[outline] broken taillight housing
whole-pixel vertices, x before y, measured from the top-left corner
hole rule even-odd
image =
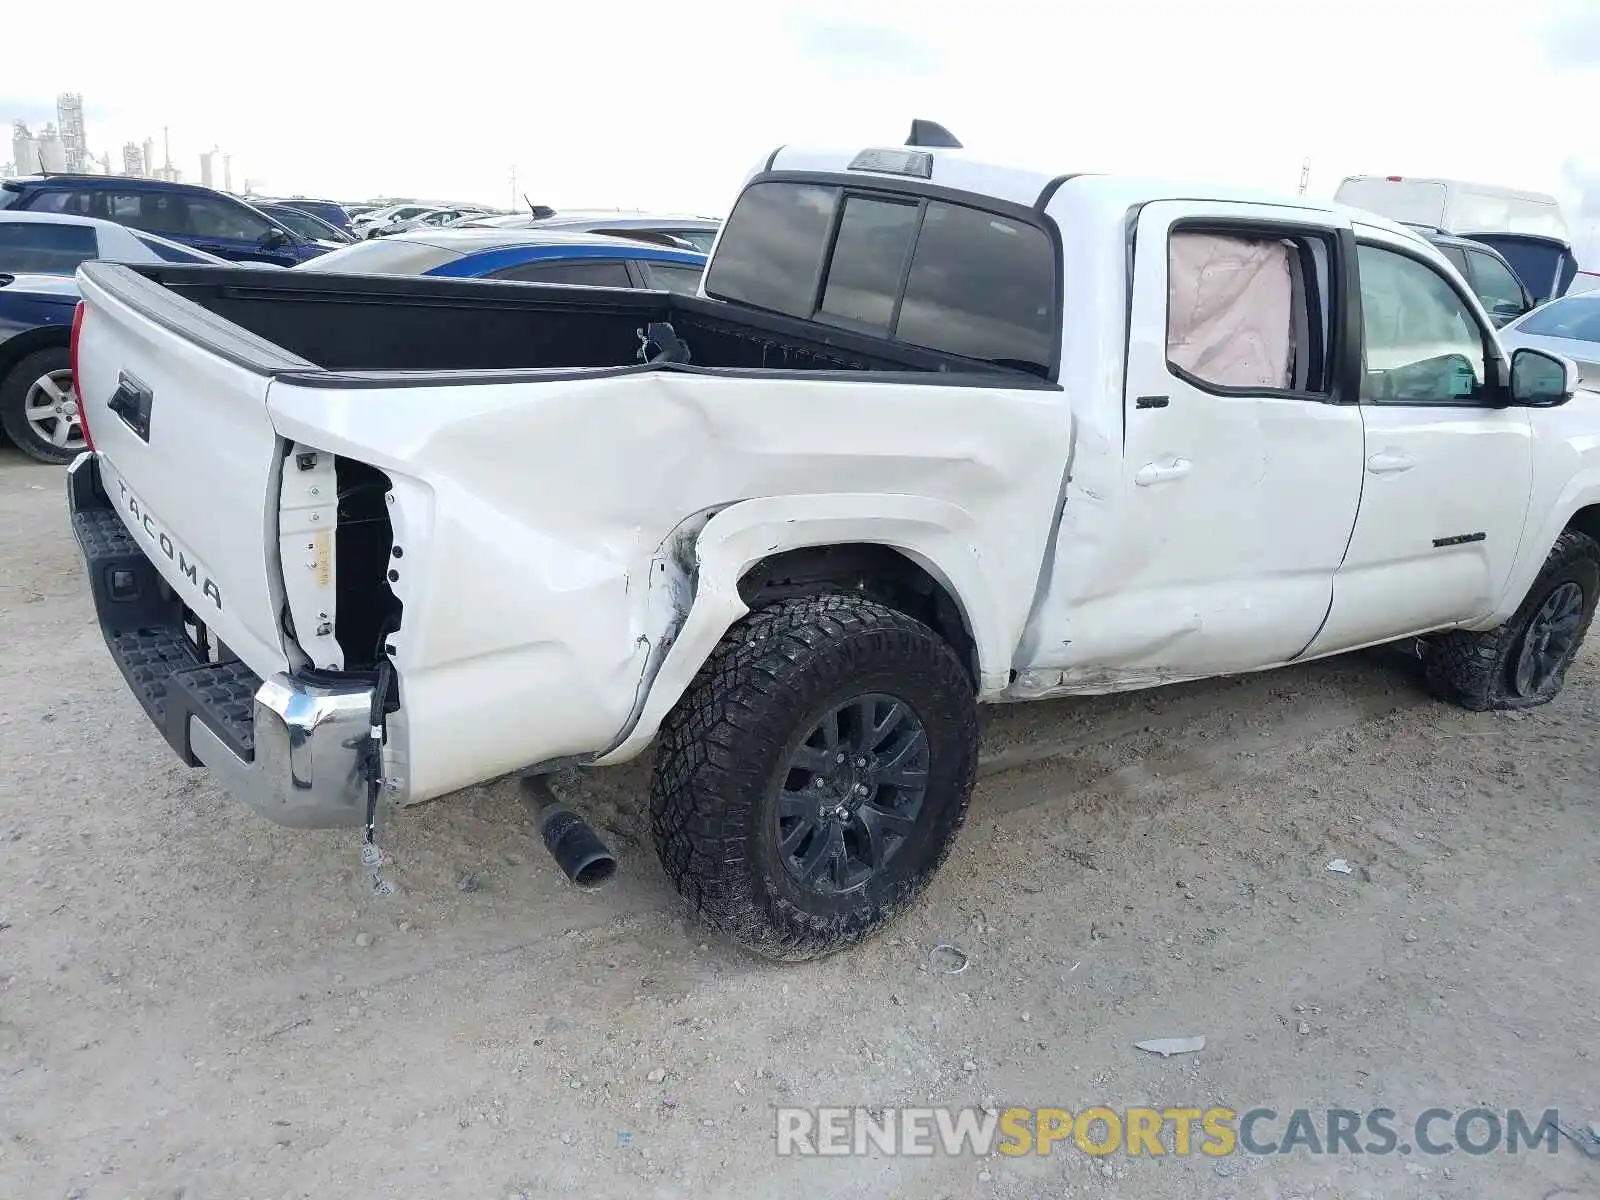
[[[75,308],[71,329],[69,359],[72,378],[73,395],[77,406],[81,428],[87,450],[92,452],[94,448],[91,432],[80,384],[79,361],[79,347],[82,327],[85,314],[85,304],[80,300]]]

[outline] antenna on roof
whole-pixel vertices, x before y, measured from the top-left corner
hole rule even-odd
[[[523,198],[528,207],[533,218],[539,220],[547,219],[555,215],[555,210],[549,206],[533,204],[524,192]]]
[[[962,143],[943,126],[935,122],[921,119],[913,119],[910,132],[905,144],[912,147],[943,148],[962,149]]]

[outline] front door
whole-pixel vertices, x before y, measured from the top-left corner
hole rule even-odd
[[[281,231],[263,216],[244,204],[216,197],[185,193],[183,199],[187,216],[188,242],[221,257],[238,262],[259,262],[292,267],[299,259],[292,239],[274,238]]]
[[[1328,612],[1333,581],[1355,521],[1361,485],[1362,426],[1353,391],[1336,299],[1349,225],[1338,215],[1246,203],[1156,202],[1143,207],[1137,224],[1122,431],[1123,469],[1116,497],[1090,522],[1063,531],[1062,555],[1082,556],[1083,572],[1056,570],[1058,578],[1080,573],[1079,594],[1042,619],[1052,630],[1037,648],[1042,665],[1064,666],[1063,687],[1080,678],[1124,686],[1257,668],[1294,658],[1312,640]],[[1084,535],[1098,525],[1096,554],[1066,542]]]
[[[1364,333],[1365,376],[1361,407],[1365,425],[1364,484],[1356,528],[1334,586],[1334,606],[1310,653],[1318,655],[1475,620],[1491,611],[1516,559],[1530,497],[1532,461],[1531,426],[1525,409],[1494,407],[1500,399],[1486,351],[1492,343],[1484,322],[1461,290],[1423,251],[1397,236],[1364,231],[1358,254]]]

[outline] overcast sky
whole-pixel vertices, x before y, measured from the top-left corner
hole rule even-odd
[[[743,172],[780,142],[897,143],[914,115],[944,122],[977,154],[1050,170],[1128,170],[1296,189],[1303,158],[1312,159],[1312,193],[1327,195],[1345,173],[1399,173],[1459,177],[1555,192],[1599,220],[1600,166],[1594,119],[1600,97],[1600,0],[1276,0],[1119,0],[1115,3],[903,0],[675,0],[670,3],[470,0],[448,5],[389,0],[279,1],[266,6],[174,0],[157,7],[79,0],[69,8],[26,2],[7,6],[0,119],[51,120],[57,91],[84,93],[90,146],[120,166],[121,144],[170,130],[175,165],[198,180],[198,154],[216,143],[234,154],[234,185],[249,177],[270,191],[359,199],[386,193],[510,203],[510,169],[533,201],[561,206],[600,205],[722,214]]]

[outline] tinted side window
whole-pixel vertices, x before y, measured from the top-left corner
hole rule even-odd
[[[968,207],[941,202],[929,203],[914,251],[895,336],[916,345],[1048,375],[1052,364],[1054,335],[1055,255],[1049,238],[1037,227]]]
[[[493,273],[489,278],[529,282],[625,288],[633,286],[624,261],[618,259],[560,262],[534,262],[507,268]]]
[[[802,318],[809,318],[839,191],[835,188],[774,182],[754,184],[742,194],[730,215],[721,243],[707,276],[707,292],[714,296]]]
[[[272,230],[273,226],[244,206],[205,196],[190,195],[186,197],[191,234],[203,238],[232,239],[256,242]]]
[[[93,216],[89,193],[60,190],[48,190],[36,194],[27,206],[30,211],[48,212],[84,216]]]
[[[97,214],[132,228],[162,235],[184,234],[188,232],[185,221],[183,200],[176,195],[150,192],[106,193],[101,196],[102,211]]]
[[[1361,399],[1369,403],[1467,405],[1485,401],[1484,335],[1466,304],[1441,273],[1417,259],[1372,245],[1361,245],[1357,251],[1363,314],[1365,371]]]
[[[0,224],[0,272],[72,275],[79,264],[97,258],[97,240],[94,228],[84,226],[18,222]]]
[[[1500,316],[1519,315],[1528,307],[1520,283],[1506,266],[1489,254],[1471,250],[1468,254],[1472,267],[1471,280],[1476,294],[1489,311]]]
[[[1447,259],[1462,275],[1465,280],[1471,278],[1465,251],[1457,246],[1439,246],[1438,248]]]
[[[330,237],[329,231],[323,228],[309,215],[294,209],[282,208],[271,214],[278,222],[303,238],[313,240]]]
[[[697,293],[703,272],[701,268],[686,265],[657,262],[648,262],[647,267],[648,274],[653,286],[658,289],[681,294],[693,295]]]
[[[816,320],[867,333],[888,336],[893,326],[894,312],[906,258],[915,237],[918,205],[850,195],[845,202]]]

